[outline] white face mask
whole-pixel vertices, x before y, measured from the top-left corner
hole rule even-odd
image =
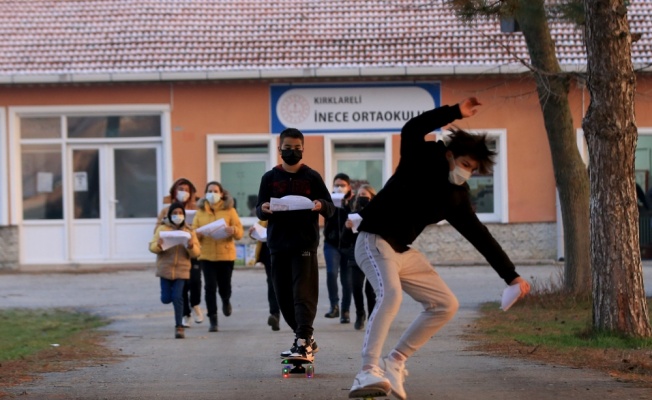
[[[176,197],[177,201],[184,203],[190,196],[190,193],[185,191],[180,190],[178,191],[177,192]]]
[[[184,219],[185,219],[183,215],[174,214],[176,215],[172,215],[171,218],[172,223],[173,223],[178,226],[182,224],[180,223],[183,223]]]
[[[449,179],[450,183],[457,185],[461,185],[465,183],[471,176],[472,172],[464,169],[456,165],[453,170],[449,172]]]
[[[212,193],[207,193],[206,196],[207,201],[212,205],[213,205],[220,201],[221,197],[222,196],[218,193],[216,193],[210,192]]]
[[[344,189],[342,187],[336,186],[338,187],[334,187],[334,193],[344,193]]]

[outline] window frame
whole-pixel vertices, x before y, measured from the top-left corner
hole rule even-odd
[[[496,141],[496,150],[498,154],[495,159],[496,163],[493,168],[494,184],[494,213],[476,213],[480,221],[484,223],[509,223],[508,191],[507,168],[508,164],[507,143],[507,133],[505,129],[470,129],[465,131],[471,134],[487,134],[487,137]],[[450,131],[438,132],[435,134],[438,141],[450,135]]]
[[[221,159],[217,153],[218,144],[245,144],[266,144],[268,147],[268,153],[266,159],[264,153],[260,153],[250,158],[258,160],[263,159],[267,162],[266,171],[272,168],[277,162],[277,141],[278,135],[266,134],[208,134],[206,137],[206,169],[207,182],[214,180],[221,183],[221,161],[243,161],[243,157],[238,154],[232,154],[224,155],[225,159]],[[239,216],[243,226],[253,226],[259,219],[255,217],[247,217]],[[253,153],[239,153],[245,155],[253,156]]]
[[[384,164],[382,170],[382,187],[392,175],[392,156],[393,148],[392,139],[395,134],[389,133],[343,133],[345,134],[338,133],[334,134],[323,134],[324,142],[324,180],[328,188],[331,188],[334,175],[340,171],[333,170],[339,158],[336,158],[335,149],[335,144],[370,143],[382,143],[384,146],[384,154],[379,158]],[[347,159],[346,156],[341,159]],[[376,188],[377,191],[382,188]]]
[[[0,199],[0,226],[10,226],[9,213],[9,204],[11,200],[8,183],[9,179],[8,168],[7,162],[0,162],[0,193],[2,193],[2,197]],[[0,152],[3,160],[7,160],[6,156],[8,151],[7,144],[7,115],[5,107],[0,107]]]

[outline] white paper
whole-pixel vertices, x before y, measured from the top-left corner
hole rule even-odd
[[[251,237],[255,239],[262,242],[266,242],[267,240],[267,229],[256,222],[253,226],[254,230],[252,232]]]
[[[166,250],[177,245],[182,245],[186,248],[188,241],[191,237],[190,233],[184,231],[178,230],[172,231],[161,231],[158,236],[163,240],[163,244],[161,246],[162,250]]]
[[[225,230],[226,226],[226,221],[222,218],[203,226],[196,229],[196,232],[201,234],[205,236],[209,236],[215,239],[221,239],[227,237],[228,235]]]
[[[353,233],[357,233],[357,230],[362,220],[362,217],[357,213],[351,213],[353,214],[348,214],[348,219],[352,221],[353,224],[353,228],[352,229]]]
[[[331,197],[333,204],[337,207],[341,208],[342,206],[342,201],[344,198],[346,194],[344,193],[331,193]]]
[[[37,172],[37,193],[51,193],[53,190],[53,173],[47,172]]]
[[[270,200],[270,207],[271,211],[284,211],[303,210],[307,209],[310,210],[315,207],[313,201],[303,196],[292,195],[288,195],[281,198],[276,198],[272,197]]]
[[[521,294],[520,285],[516,284],[506,287],[502,294],[501,305],[501,310],[506,311],[514,304],[515,304]]]
[[[83,171],[79,171],[81,172],[74,172],[73,175],[73,191],[76,192],[84,192],[88,191],[88,177],[87,172]]]
[[[186,217],[185,222],[186,224],[191,225],[192,225],[192,223],[196,214],[196,210],[185,210]]]

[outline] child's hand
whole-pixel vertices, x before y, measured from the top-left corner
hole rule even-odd
[[[271,206],[269,202],[266,202],[261,205],[261,209],[263,213],[272,214]]]
[[[204,235],[198,232],[196,232],[196,235],[199,241],[200,240],[204,237]]]
[[[255,229],[254,226],[251,226],[248,231],[249,237],[251,237],[253,240],[252,233],[253,233]]]
[[[162,238],[159,238],[157,242],[158,248],[162,250],[163,240]]]
[[[235,231],[235,228],[231,226],[227,226],[225,229],[225,232],[229,235],[233,235]]]
[[[193,247],[192,239],[190,239],[192,238],[188,239],[187,246],[186,245],[187,249],[192,249]]]
[[[349,229],[352,229],[353,227],[353,222],[349,219],[348,218],[345,222],[344,226]]]
[[[313,201],[314,207],[310,210],[313,211],[317,211],[317,212],[321,210],[322,209],[322,205],[320,201],[319,200],[315,200]]]

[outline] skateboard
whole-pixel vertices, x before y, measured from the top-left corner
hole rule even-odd
[[[314,378],[314,367],[313,362],[303,359],[298,359],[286,358],[281,361],[282,367],[282,374],[283,378],[288,378],[292,374],[304,374],[308,378]]]

